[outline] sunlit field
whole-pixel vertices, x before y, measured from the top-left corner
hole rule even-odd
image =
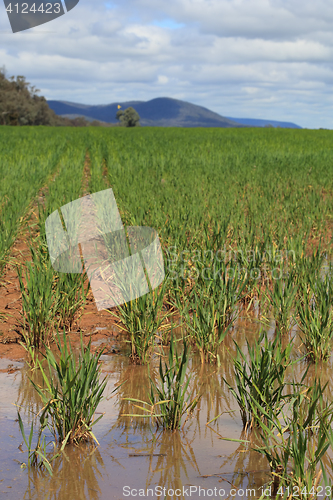
[[[332,132],[323,130],[267,129],[98,128],[2,127],[0,143],[0,300],[6,296],[10,271],[15,271],[20,340],[24,346],[25,362],[19,389],[13,382],[13,402],[19,401],[19,416],[8,411],[18,442],[24,441],[24,459],[12,452],[10,468],[21,468],[13,459],[25,464],[20,475],[22,496],[35,499],[54,484],[54,499],[73,498],[70,488],[66,495],[56,477],[66,482],[65,457],[80,453],[80,465],[70,472],[78,483],[82,464],[96,448],[103,463],[111,438],[114,448],[135,440],[139,455],[146,456],[146,469],[139,471],[135,462],[109,461],[109,468],[121,466],[147,488],[159,484],[173,491],[187,484],[225,491],[225,498],[242,498],[239,488],[254,487],[252,498],[280,498],[331,498],[333,444],[332,359],[333,317],[332,248],[333,226],[333,159]],[[91,349],[91,344],[72,350],[66,339],[69,332],[78,331],[91,291],[85,274],[66,274],[54,271],[49,257],[44,224],[51,213],[73,200],[111,187],[113,191],[124,226],[150,226],[158,232],[164,256],[165,279],[160,287],[137,299],[109,310],[107,316],[119,333],[120,355],[114,356]],[[84,498],[122,498],[124,474],[113,480],[113,497],[101,485],[101,476],[92,468]],[[27,247],[24,260],[13,256],[13,247],[19,242]],[[0,306],[0,343],[9,312]],[[186,498],[169,491],[153,498]],[[203,451],[200,460],[195,458],[198,442]],[[114,398],[106,403],[102,396],[114,392]],[[31,408],[42,410],[32,418]],[[210,467],[203,471],[205,456]]]

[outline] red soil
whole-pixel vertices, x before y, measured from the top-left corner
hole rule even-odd
[[[6,265],[4,276],[1,278],[0,289],[0,358],[7,358],[13,360],[25,359],[25,349],[18,343],[23,340],[22,332],[23,330],[21,323],[22,319],[22,304],[18,278],[15,267],[15,262]],[[70,340],[72,345],[79,345],[81,333],[85,344],[87,344],[91,336],[93,341],[98,340],[114,338],[119,335],[116,330],[116,322],[106,310],[98,311],[96,307],[92,293],[89,291],[87,303],[81,316],[68,334]],[[16,242],[11,251],[11,257],[21,263],[29,259],[30,253],[26,242],[21,239]],[[99,330],[99,328],[105,328],[105,330]]]

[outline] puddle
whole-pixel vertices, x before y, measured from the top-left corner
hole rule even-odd
[[[122,353],[116,356],[102,355],[103,376],[109,376],[104,399],[98,408],[98,413],[105,412],[104,417],[92,428],[100,444],[97,448],[86,443],[78,447],[67,446],[64,453],[54,464],[54,476],[50,477],[46,472],[34,469],[21,469],[20,464],[27,461],[27,452],[22,453],[19,447],[23,441],[19,429],[16,402],[21,408],[21,414],[27,433],[33,416],[41,409],[41,403],[27,376],[39,383],[40,374],[31,372],[21,363],[14,363],[21,369],[14,373],[0,373],[0,498],[12,500],[19,498],[26,500],[117,500],[136,497],[160,499],[187,498],[197,499],[206,496],[213,498],[238,499],[251,496],[245,493],[246,489],[255,489],[250,498],[259,498],[265,483],[269,480],[267,460],[241,443],[223,441],[222,437],[242,439],[242,425],[238,408],[222,377],[233,383],[233,366],[230,355],[237,354],[232,338],[238,342],[242,350],[246,353],[246,338],[251,343],[258,337],[258,323],[240,320],[221,353],[221,368],[210,365],[201,366],[199,356],[192,356],[189,363],[190,387],[194,392],[201,391],[202,396],[197,407],[180,432],[160,431],[143,418],[122,416],[136,411],[130,403],[121,398],[133,397],[147,401],[148,375],[147,367],[130,365],[128,358]],[[305,363],[297,363],[288,373],[288,378],[302,376],[306,367]],[[332,358],[320,372],[322,382],[331,381]],[[158,370],[158,358],[151,363],[150,374],[154,379]],[[115,396],[111,394],[115,386],[125,381]],[[308,381],[314,376],[315,367],[308,372]],[[299,357],[297,341],[292,356]],[[213,423],[206,424],[217,416]],[[7,360],[0,360],[5,365]],[[253,436],[253,447],[256,442]]]
[[[2,358],[0,358],[0,372],[2,371],[6,371],[10,370],[11,371],[15,371],[20,369],[23,368],[24,364],[24,362],[17,361],[13,361],[8,359]]]

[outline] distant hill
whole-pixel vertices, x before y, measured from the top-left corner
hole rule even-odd
[[[119,104],[123,110],[131,106],[137,111],[140,117],[140,125],[145,126],[176,127],[246,127],[250,126],[263,127],[270,124],[275,127],[279,126],[287,128],[302,128],[292,123],[254,119],[224,117],[204,107],[200,106],[184,101],[166,97],[162,97],[153,99],[149,101],[135,101],[119,102],[106,105],[87,105],[64,101],[51,100],[47,101],[50,108],[58,115],[66,118],[83,117],[89,121],[97,120],[111,124],[117,124],[119,122],[115,119]]]
[[[119,122],[115,119],[119,104],[123,110],[131,106],[137,111],[140,117],[140,122],[142,126],[181,127],[243,127],[245,126],[231,119],[226,118],[201,106],[196,105],[183,101],[170,98],[156,98],[149,101],[137,101],[119,102],[106,105],[88,105],[80,104],[64,101],[59,101],[51,100],[47,101],[49,106],[57,115],[64,116],[83,116],[87,119],[93,119],[111,123],[117,123]]]
[[[235,118],[227,117],[230,119],[247,126],[261,127],[265,127],[267,125],[271,125],[274,127],[291,128],[295,128],[299,129],[303,128],[291,122],[283,122],[272,120],[255,119],[247,118]]]

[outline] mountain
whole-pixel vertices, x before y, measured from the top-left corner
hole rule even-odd
[[[145,126],[176,127],[246,127],[250,126],[261,127],[269,124],[289,128],[302,128],[294,124],[286,122],[250,119],[239,119],[228,117],[224,117],[203,107],[185,101],[164,97],[153,99],[149,101],[131,101],[114,103],[106,105],[89,105],[73,103],[74,102],[51,100],[47,101],[49,106],[56,114],[66,118],[84,117],[87,121],[97,120],[108,123],[115,124],[119,122],[116,119],[116,114],[118,110],[118,104],[124,110],[129,107],[133,107],[138,113],[140,117],[140,125]]]
[[[233,120],[241,124],[249,126],[260,127],[264,127],[268,125],[272,125],[274,127],[291,128],[295,128],[299,129],[303,128],[291,122],[283,122],[272,120],[255,119],[247,118],[235,118],[227,117],[228,119]]]
[[[67,117],[71,116],[83,116],[88,120],[94,119],[110,123],[117,123],[119,122],[115,119],[119,104],[123,110],[131,106],[137,111],[140,117],[141,126],[179,127],[245,127],[231,119],[228,119],[201,106],[199,106],[183,101],[164,97],[153,99],[149,101],[131,101],[120,103],[114,103],[106,105],[88,105],[72,103],[73,102],[51,100],[47,101],[50,108],[58,115]]]

